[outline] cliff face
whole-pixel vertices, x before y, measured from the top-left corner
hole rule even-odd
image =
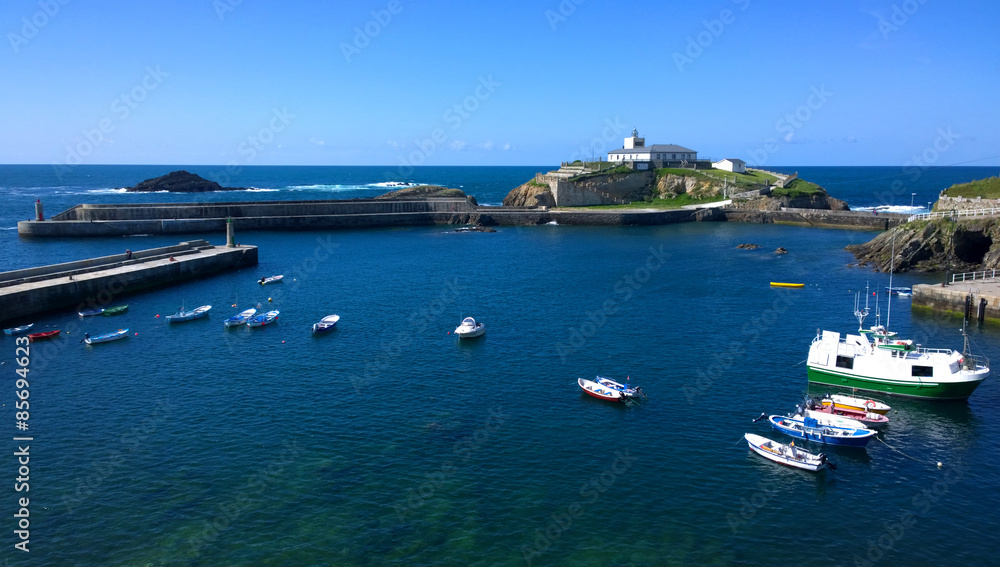
[[[870,265],[880,271],[889,271],[890,267],[897,272],[910,271],[940,271],[965,272],[1000,268],[1000,219],[985,218],[955,222],[945,219],[912,222],[883,233],[867,243],[848,246],[847,250],[853,253],[861,265]],[[894,239],[895,257],[891,262]]]

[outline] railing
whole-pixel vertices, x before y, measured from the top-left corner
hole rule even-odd
[[[957,274],[953,274],[951,283],[958,283],[968,281],[972,281],[995,278],[997,270],[993,269],[994,270],[986,270],[975,272],[969,272]]]
[[[908,217],[907,222],[911,222],[915,220],[922,220],[936,218],[950,218],[978,216],[990,216],[1000,214],[1000,208],[990,208],[986,209],[979,209],[961,210],[943,211],[915,214]]]

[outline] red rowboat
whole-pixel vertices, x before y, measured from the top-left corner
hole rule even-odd
[[[33,333],[28,335],[29,341],[33,342],[46,339],[52,338],[56,336],[60,333],[60,329],[56,329],[56,330],[37,333]]]

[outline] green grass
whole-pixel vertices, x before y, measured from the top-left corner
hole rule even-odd
[[[1000,177],[991,177],[984,179],[976,180],[971,182],[953,185],[944,191],[945,195],[951,197],[961,197],[970,198],[981,197],[985,199],[1000,199]]]
[[[734,173],[722,170],[714,169],[709,170],[699,170],[699,173],[719,180],[728,179],[731,183],[735,178],[736,184],[754,184],[773,183],[778,179],[775,176],[757,171],[749,171],[745,173]]]
[[[531,181],[527,182],[527,185],[532,186],[549,189],[549,185],[548,184],[539,182],[533,179]]]
[[[773,188],[771,195],[773,197],[787,197],[791,198],[815,195],[823,193],[823,190],[816,184],[800,179],[795,179],[787,186],[783,188]]]

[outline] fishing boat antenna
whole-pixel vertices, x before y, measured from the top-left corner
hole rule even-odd
[[[864,320],[869,313],[868,300],[868,285],[866,282],[866,304],[863,310],[860,307],[860,303],[859,298],[860,290],[856,295],[855,308],[854,315],[858,318],[859,324],[859,332],[861,332],[863,328],[863,324]]]

